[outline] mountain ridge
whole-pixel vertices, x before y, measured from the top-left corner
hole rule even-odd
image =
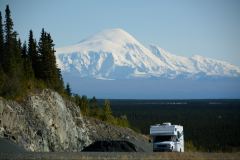
[[[178,78],[191,79],[221,77],[240,77],[240,67],[231,64],[224,61],[221,61],[197,55],[190,57],[185,57],[172,54],[157,46],[151,45],[147,48],[135,39],[132,35],[121,29],[117,28],[118,29],[108,29],[98,33],[85,39],[79,43],[74,45],[56,49],[57,62],[63,73],[76,74],[83,78],[90,78],[110,80],[123,79],[148,78],[164,78],[173,79]]]

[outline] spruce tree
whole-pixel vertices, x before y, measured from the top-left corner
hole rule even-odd
[[[110,105],[110,101],[109,100],[105,100],[104,102],[103,111],[103,120],[111,122],[112,118],[113,118],[112,113],[111,106]]]
[[[1,67],[3,60],[3,55],[4,53],[3,54],[4,50],[4,38],[3,31],[2,16],[0,11],[0,67]]]
[[[5,71],[10,77],[14,77],[17,72],[18,76],[20,74],[19,70],[23,68],[21,68],[22,63],[21,54],[21,45],[20,45],[18,40],[17,39],[17,32],[15,31],[13,31],[13,22],[11,18],[11,14],[8,4],[5,11],[5,45],[3,57],[4,64],[3,62],[3,67]]]
[[[4,51],[2,57],[3,61],[2,65],[4,70],[7,74],[13,74],[15,60],[14,53],[14,37],[13,26],[13,22],[11,18],[11,14],[8,4],[5,10],[5,26],[4,24],[5,38]]]
[[[11,14],[8,4],[5,11],[5,25],[4,23],[5,28],[4,29],[5,33],[4,54],[2,54],[2,61],[3,61],[2,65],[3,69],[6,74],[8,79],[7,78],[8,83],[5,83],[3,94],[8,97],[13,97],[17,95],[22,91],[23,83],[23,75],[22,70],[23,70],[22,66],[21,51],[21,47],[17,39],[17,32],[13,31],[13,22],[11,18]]]
[[[61,93],[62,91],[63,93],[64,85],[64,81],[62,77],[61,71],[58,67],[57,69],[57,73],[58,81],[58,85],[56,86],[56,90]]]
[[[68,96],[71,96],[72,95],[71,90],[69,83],[67,83],[66,88],[66,92]]]
[[[4,50],[4,42],[3,31],[2,16],[0,11],[0,96],[2,96],[2,92],[6,77],[5,73],[4,72],[2,67]]]
[[[32,67],[32,69],[34,73],[35,77],[39,79],[40,77],[40,76],[41,60],[39,55],[37,51],[37,43],[33,36],[33,33],[31,29],[29,32],[28,47],[28,54]]]
[[[87,96],[83,95],[85,96],[82,96],[80,108],[83,115],[87,115],[85,116],[89,115],[89,107],[88,103],[89,105],[88,101]]]
[[[41,36],[38,45],[38,50],[40,55],[41,61],[40,79],[44,80],[48,87],[54,89],[60,93],[64,91],[64,87],[62,78],[60,70],[57,67],[54,47],[53,41],[50,34],[44,31],[44,29],[42,29]]]
[[[31,62],[30,57],[27,52],[27,46],[25,41],[22,47],[22,51],[21,54],[22,52],[23,65],[24,71],[24,75],[25,81],[29,81],[34,79],[34,75],[32,67],[32,63]]]
[[[97,117],[98,117],[100,113],[98,112],[100,112],[99,109],[97,100],[95,96],[93,96],[93,97],[90,101],[91,112],[92,116]]]

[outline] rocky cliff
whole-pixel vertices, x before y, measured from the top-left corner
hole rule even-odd
[[[35,95],[31,95],[20,104],[13,101],[9,101],[4,99],[0,99],[0,136],[8,138],[15,142],[29,151],[80,151],[85,146],[89,145],[91,142],[88,135],[88,130],[85,125],[83,118],[80,113],[80,108],[69,102],[64,101],[62,97],[57,93],[50,90],[44,90],[40,93]]]
[[[95,119],[83,117],[80,112],[80,108],[73,103],[63,99],[59,94],[47,89],[39,93],[30,95],[21,102],[17,102],[0,98],[0,138],[2,137],[10,140],[21,146],[28,151],[46,152],[53,151],[63,152],[69,151],[73,152],[80,151],[85,147],[98,140],[126,140],[140,146],[147,143],[147,138],[141,135],[136,133],[129,129],[113,126]],[[137,147],[137,151],[144,151],[138,147]]]

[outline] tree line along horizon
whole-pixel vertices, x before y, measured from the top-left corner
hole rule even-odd
[[[86,96],[81,96],[77,94],[72,94],[71,89],[68,82],[65,88],[64,83],[61,73],[61,70],[57,67],[53,40],[50,34],[43,29],[42,29],[39,41],[35,40],[32,29],[29,31],[28,44],[26,41],[22,43],[20,37],[19,39],[18,34],[13,28],[14,24],[11,16],[11,12],[7,4],[5,11],[5,20],[3,24],[2,19],[2,15],[0,11],[0,96],[9,99],[13,99],[18,100],[26,96],[29,92],[33,92],[37,90],[41,90],[47,88],[49,88],[56,91],[64,97],[76,103],[80,107],[81,111],[84,116],[89,116],[97,118],[101,120],[109,122],[109,123],[126,127],[130,127],[126,116],[115,117],[113,116],[109,100],[105,100],[104,106],[100,107],[97,100],[94,96],[90,101]]]

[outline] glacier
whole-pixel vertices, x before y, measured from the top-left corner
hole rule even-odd
[[[120,97],[120,92],[125,93],[125,91],[118,88],[119,84],[127,86],[135,86],[137,80],[140,83],[138,87],[145,88],[144,85],[148,86],[148,88],[160,88],[150,97],[160,98],[166,96],[153,96],[155,95],[159,95],[160,90],[166,86],[180,84],[182,88],[178,96],[176,94],[175,98],[181,97],[181,93],[189,91],[186,97],[191,97],[192,93],[200,96],[193,96],[196,97],[202,97],[209,98],[220,97],[224,98],[233,97],[235,98],[238,93],[235,89],[240,89],[239,85],[240,73],[240,67],[224,61],[217,60],[199,55],[195,55],[191,57],[187,57],[175,55],[165,50],[158,46],[152,44],[146,47],[134,38],[133,36],[122,29],[117,28],[115,29],[106,29],[87,38],[74,45],[58,48],[56,50],[57,63],[62,72],[65,81],[68,81],[72,85],[76,92],[87,93],[90,95],[97,95],[99,89],[103,92],[104,88],[100,88],[94,84],[105,86],[112,83],[109,93],[101,93],[109,96],[110,98],[119,95]],[[201,93],[206,91],[196,89],[191,91],[194,88],[186,84],[198,85],[215,92],[209,92],[212,96],[206,97]],[[92,90],[89,94],[89,90],[83,88],[88,85],[95,86],[95,90]],[[165,89],[168,92],[173,94],[178,89],[176,87],[171,90]],[[154,89],[147,91],[146,97],[152,93]],[[126,98],[136,98],[133,93]],[[228,88],[222,86],[227,83],[232,87]],[[137,90],[137,85],[136,87],[130,88],[128,90]],[[220,83],[216,87],[216,81]],[[147,84],[156,84],[150,86]],[[122,94],[123,98],[127,97]],[[220,96],[213,96],[214,94]]]
[[[231,64],[223,61],[216,60],[198,55],[194,55],[193,57],[185,57],[172,54],[157,46],[151,45],[147,48],[135,39],[132,35],[121,29],[108,29],[94,35],[86,39],[75,45],[65,47],[56,49],[57,61],[63,73],[68,73],[79,74],[80,77],[88,77],[99,79],[120,79],[143,78],[155,77],[172,79],[180,77],[192,79],[206,77],[240,77],[240,67]]]

